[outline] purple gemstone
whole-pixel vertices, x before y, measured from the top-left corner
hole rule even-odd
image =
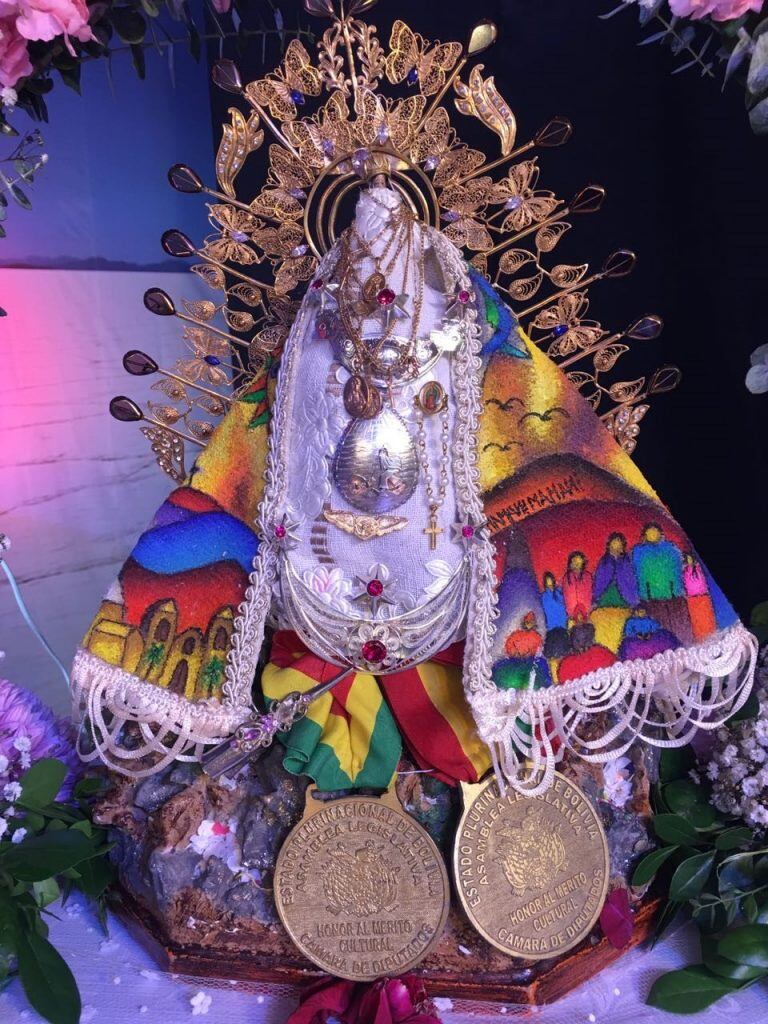
[[[555,338],[558,338],[565,334],[568,330],[568,326],[564,324],[560,324],[553,327],[552,333]]]
[[[300,257],[306,254],[308,250],[308,245],[302,244],[293,248],[290,253],[290,257],[296,258]]]
[[[297,187],[293,187],[288,190],[291,197],[295,199],[300,200],[306,199],[306,194],[304,190]]]
[[[438,166],[440,162],[440,158],[435,155],[428,155],[424,162],[424,166],[427,171],[431,171],[435,170]]]
[[[136,403],[130,399],[124,396],[116,396],[110,401],[109,410],[112,417],[122,422],[136,422],[143,419],[143,413]]]
[[[172,229],[165,232],[161,239],[161,244],[165,252],[174,257],[187,257],[193,255],[195,251],[195,247],[188,237],[176,229]]]
[[[229,234],[231,234],[232,239],[238,242],[243,243],[248,241],[249,237],[245,232],[241,231],[233,231]]]
[[[303,105],[306,101],[305,95],[299,90],[293,89],[290,93],[290,97],[292,101],[296,105]]]
[[[171,299],[162,289],[153,288],[145,292],[143,299],[146,309],[156,315],[169,316],[175,314],[175,308]]]
[[[412,67],[409,71],[406,77],[406,81],[408,85],[414,85],[418,83],[419,79],[419,73],[417,67]]]
[[[216,366],[220,365],[221,361],[219,358],[213,355],[204,355],[204,361],[208,364],[212,366]]]
[[[454,223],[460,219],[460,214],[453,210],[449,210],[442,215],[442,220],[448,223]]]
[[[335,152],[335,147],[334,142],[330,139],[326,138],[322,140],[321,147],[323,152],[327,157],[332,158]]]
[[[173,188],[178,191],[191,194],[201,192],[204,186],[202,181],[198,175],[192,169],[185,165],[177,164],[171,167],[168,172],[168,179]]]
[[[131,350],[124,355],[123,360],[123,366],[128,373],[137,376],[141,376],[151,374],[158,370],[158,364],[146,354],[137,350]]]
[[[376,141],[381,145],[387,142],[390,136],[389,130],[386,124],[383,124],[378,130],[376,137]]]
[[[370,154],[369,149],[361,148],[354,152],[351,161],[353,170],[359,175],[364,174]]]
[[[504,203],[505,209],[512,210],[518,209],[522,204],[523,201],[521,197],[517,196],[512,196]]]
[[[220,88],[226,91],[237,94],[241,92],[242,88],[242,83],[238,69],[234,62],[230,60],[223,59],[216,62],[213,66],[211,76],[214,83]]]

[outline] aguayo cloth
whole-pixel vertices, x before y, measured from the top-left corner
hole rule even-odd
[[[325,256],[306,292],[278,363],[235,401],[188,477],[169,497],[137,544],[104,600],[76,658],[72,679],[79,706],[93,729],[94,755],[131,774],[146,773],[178,756],[198,757],[205,745],[226,738],[252,711],[254,680],[270,700],[308,687],[350,665],[356,669],[284,736],[287,769],[310,774],[325,789],[387,784],[404,744],[416,761],[450,780],[478,778],[490,763],[517,788],[534,794],[547,786],[564,748],[595,761],[618,756],[637,738],[659,745],[685,744],[697,727],[713,729],[747,699],[756,647],[684,533],[640,472],[564,374],[525,336],[507,307],[444,235],[409,219],[395,193],[382,187],[362,194],[354,225]],[[267,623],[278,629],[265,670],[256,678]],[[360,331],[352,330],[344,313],[345,294],[354,284]]]

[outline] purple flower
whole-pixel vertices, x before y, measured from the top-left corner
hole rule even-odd
[[[7,783],[16,781],[32,763],[42,758],[58,758],[70,768],[58,796],[59,801],[68,799],[79,772],[79,764],[74,747],[74,730],[66,719],[56,717],[52,711],[33,694],[0,678],[0,789]]]

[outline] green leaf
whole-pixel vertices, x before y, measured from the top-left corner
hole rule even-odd
[[[67,766],[59,760],[52,758],[45,758],[38,761],[29,768],[21,778],[22,793],[19,802],[26,806],[41,808],[51,803],[55,800],[67,774]]]
[[[81,778],[76,784],[73,791],[74,795],[77,799],[85,799],[98,794],[104,792],[109,784],[106,779],[97,775]]]
[[[751,853],[737,853],[726,858],[718,867],[718,882],[721,895],[730,895],[737,894],[747,891],[753,887],[755,871],[755,859]]]
[[[146,22],[144,17],[138,12],[126,7],[112,7],[110,14],[111,22],[121,39],[128,44],[138,44],[144,40],[146,32]]]
[[[741,909],[742,913],[749,924],[753,924],[758,923],[759,910],[757,902],[753,894],[749,894],[741,900]]]
[[[765,969],[737,963],[722,956],[717,951],[717,941],[711,937],[702,937],[701,947],[704,964],[715,974],[733,981],[744,982],[756,980],[766,973]]]
[[[713,852],[690,856],[679,864],[672,877],[670,884],[670,898],[681,902],[696,898],[702,893],[710,876],[715,856]]]
[[[690,807],[686,813],[687,819],[692,826],[697,830],[702,831],[707,831],[717,824],[719,819],[716,811],[711,805],[704,803]]]
[[[724,830],[717,838],[715,842],[715,846],[717,850],[725,851],[736,849],[752,841],[753,835],[752,831],[749,827],[743,826],[738,826]]]
[[[687,846],[695,846],[701,841],[695,829],[682,816],[672,813],[655,815],[653,819],[653,826],[656,833],[665,843]]]
[[[95,858],[81,863],[78,868],[81,877],[76,884],[88,897],[99,898],[115,878],[115,872],[109,861],[105,858]]]
[[[654,982],[647,1000],[648,1005],[667,1011],[685,1014],[697,1013],[705,1009],[718,999],[738,988],[738,984],[717,976],[701,964],[664,974]]]
[[[768,925],[760,924],[754,924],[735,929],[726,935],[719,941],[717,950],[718,954],[738,963],[763,968],[768,968]]]
[[[58,830],[33,836],[16,845],[11,846],[0,853],[0,866],[16,878],[28,882],[42,881],[76,865],[98,853],[94,844],[80,832],[71,830]]]
[[[680,848],[675,845],[672,846],[662,847],[647,854],[640,860],[635,869],[631,882],[632,886],[641,886],[647,884],[654,876],[669,856]]]
[[[693,918],[703,932],[713,933],[722,931],[727,925],[727,916],[724,904],[716,896],[708,897],[705,893],[699,901],[694,901]]]
[[[667,805],[672,812],[686,816],[688,810],[705,801],[707,796],[701,787],[686,779],[676,779],[664,786],[663,791],[663,797]]]
[[[31,203],[26,194],[19,186],[14,184],[10,187],[9,191],[18,205],[25,209],[30,210],[32,209]]]
[[[690,746],[674,748],[669,748],[662,750],[659,765],[659,778],[663,784],[673,780],[687,778],[688,773],[696,764],[695,756]]]
[[[130,46],[133,65],[139,79],[143,81],[146,76],[146,62],[144,49],[142,45],[134,44]]]
[[[759,712],[759,705],[757,695],[754,689],[752,690],[744,705],[727,720],[729,725],[737,724],[742,721],[749,720],[756,718]]]
[[[34,882],[32,888],[37,903],[39,907],[43,908],[56,901],[60,895],[60,890],[55,878],[52,877],[41,881]]]
[[[81,1001],[75,980],[67,964],[49,941],[40,935],[30,932],[20,936],[17,950],[20,978],[29,1003],[43,1017],[52,1024],[78,1024],[81,1012]]]

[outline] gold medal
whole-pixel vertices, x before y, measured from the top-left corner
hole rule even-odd
[[[279,916],[292,941],[306,957],[329,974],[355,981],[373,981],[383,976],[398,976],[412,970],[431,950],[443,931],[449,908],[450,888],[441,854],[425,830],[401,808],[393,791],[389,791],[380,799],[359,795],[321,803],[309,789],[304,816],[291,832],[279,852],[274,877],[274,895]]]
[[[600,913],[608,890],[610,864],[608,846],[600,820],[581,789],[558,772],[550,788],[538,797],[527,797],[510,788],[502,797],[495,779],[475,786],[464,786],[465,807],[459,823],[454,844],[453,866],[457,893],[474,928],[491,944],[511,956],[534,960],[556,957],[574,946],[589,934]]]
[[[373,419],[378,415],[382,407],[382,400],[380,392],[371,382],[361,375],[354,374],[346,381],[343,392],[343,399],[346,411],[354,418]]]

